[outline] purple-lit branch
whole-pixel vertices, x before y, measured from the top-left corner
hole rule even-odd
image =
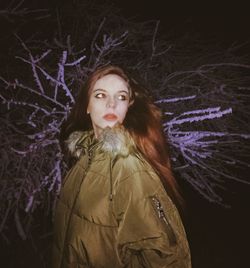
[[[175,118],[168,122],[163,124],[163,126],[167,126],[178,125],[186,123],[190,123],[194,122],[201,121],[209,119],[209,120],[222,117],[223,115],[227,114],[232,113],[232,109],[230,108],[227,109],[223,111],[220,111],[221,107],[217,107],[213,108],[210,108],[199,110],[190,111],[182,113],[181,115]],[[201,115],[191,116],[195,114],[203,114]],[[184,116],[185,116],[188,115],[188,117],[184,118],[180,118]]]
[[[45,79],[49,80],[50,82],[56,85],[56,89],[59,85],[60,86],[64,89],[65,93],[66,96],[70,98],[71,102],[74,103],[75,101],[72,95],[70,90],[66,84],[65,85],[64,76],[64,66],[61,64],[59,64],[60,68],[59,69],[59,74],[58,76],[60,80],[57,80],[54,78],[46,71],[41,67],[36,64],[34,65],[34,63],[23,58],[19,57],[16,58],[18,58],[32,66],[33,73],[35,81],[39,84],[39,88],[41,87],[40,82],[41,81],[37,80],[37,73],[34,71],[35,69],[36,68],[40,70],[43,75],[44,75]],[[34,66],[35,68],[33,68],[33,64]]]
[[[196,95],[191,95],[193,96],[181,97],[171,98],[165,99],[161,99],[154,102],[156,103],[160,103],[158,104],[164,103],[168,103],[181,101],[188,100],[196,98]]]
[[[95,63],[92,68],[93,71],[97,66],[98,66],[105,62],[105,57],[106,57],[114,50],[125,42],[128,33],[127,31],[118,37],[114,38],[111,36],[103,35],[103,43],[99,45],[100,44],[95,44],[94,47],[98,54],[97,55],[95,59]]]
[[[24,4],[25,0],[20,0],[18,1],[9,1],[11,2],[7,6],[2,9],[0,9],[0,16],[2,16],[8,20],[13,21],[12,17],[15,16],[23,17],[29,15],[29,14],[33,14],[36,15],[37,19],[43,19],[49,16],[48,10],[46,9],[35,9],[31,10],[21,6]]]

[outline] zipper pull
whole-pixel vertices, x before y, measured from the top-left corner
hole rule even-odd
[[[167,234],[169,238],[170,245],[176,245],[177,243],[177,241],[176,236],[170,223],[166,217],[162,206],[159,200],[154,196],[152,197],[151,198],[153,206],[156,211],[158,215],[158,217],[161,221],[165,227]]]

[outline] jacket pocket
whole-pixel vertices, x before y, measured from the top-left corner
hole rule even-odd
[[[166,216],[163,208],[160,201],[159,200],[156,196],[151,196],[150,199],[151,199],[151,203],[153,207],[155,212],[156,212],[157,216],[161,222],[162,225],[168,236],[170,245],[173,246],[174,246],[178,243],[177,242],[176,236],[172,227],[169,221]]]

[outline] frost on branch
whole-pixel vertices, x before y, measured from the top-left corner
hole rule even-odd
[[[240,143],[240,139],[250,139],[250,134],[243,134],[237,133],[195,130],[186,131],[180,128],[182,124],[191,124],[195,122],[201,122],[205,120],[212,120],[216,118],[220,118],[233,112],[231,108],[221,111],[220,107],[185,112],[169,121],[163,124],[172,145],[177,149],[178,153],[173,159],[175,163],[175,169],[184,178],[207,199],[213,202],[223,202],[223,198],[217,193],[218,188],[223,187],[223,182],[229,179],[249,184],[250,182],[245,179],[240,179],[236,174],[231,176],[231,170],[229,166],[240,165],[247,167],[250,166],[248,163],[235,158],[235,155],[232,156],[232,152],[235,152],[233,143]],[[180,163],[179,159],[179,154],[181,154],[182,160]]]
[[[1,121],[1,168],[0,195],[2,201],[0,207],[0,232],[2,237],[8,241],[12,221],[21,237],[25,239],[30,235],[36,212],[42,210],[45,217],[50,217],[67,167],[59,147],[58,136],[62,124],[75,101],[79,88],[92,70],[101,65],[111,63],[128,67],[139,74],[146,82],[156,100],[156,104],[162,108],[164,117],[163,127],[170,144],[173,168],[179,178],[185,180],[207,200],[225,205],[221,189],[226,187],[231,180],[249,184],[248,178],[243,178],[238,171],[248,167],[250,130],[247,121],[249,114],[249,67],[245,58],[233,55],[237,48],[231,47],[224,51],[219,48],[203,44],[188,35],[173,39],[160,37],[158,33],[160,22],[134,22],[112,13],[105,13],[107,9],[100,7],[98,17],[94,15],[96,11],[84,7],[78,15],[68,9],[63,9],[58,17],[62,18],[50,23],[55,23],[54,36],[49,39],[32,39],[23,40],[21,33],[15,34],[16,46],[19,52],[14,55],[16,61],[8,73],[4,69],[0,75],[0,92],[2,116]],[[76,29],[75,19],[81,27]]]

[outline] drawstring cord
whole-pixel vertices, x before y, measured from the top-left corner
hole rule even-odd
[[[110,189],[109,200],[112,201],[113,197],[113,189],[112,174],[112,158],[110,155],[110,171],[109,169],[110,177]]]

